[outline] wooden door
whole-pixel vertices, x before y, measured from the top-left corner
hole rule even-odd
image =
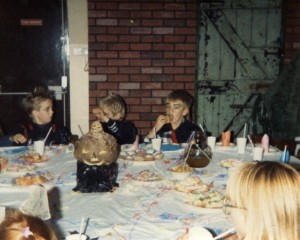
[[[252,112],[252,105],[258,95],[259,86],[267,85],[273,82],[278,76],[282,57],[281,50],[282,45],[281,10],[281,0],[275,0],[271,1],[263,0],[255,0],[251,1],[245,0],[228,1],[200,1],[199,6],[198,45],[198,56],[197,91],[196,95],[197,107],[197,122],[204,125],[214,136],[220,136],[221,131],[230,129],[235,137],[240,134],[246,121],[251,128],[250,116]]]
[[[50,87],[54,92],[56,98],[55,105],[55,121],[60,124],[67,125],[65,114],[68,110],[68,98],[67,89],[63,92],[61,86],[62,76],[68,75],[68,68],[66,50],[65,52],[67,27],[66,20],[66,5],[65,0],[6,0],[0,2],[0,38],[1,40],[0,49],[0,123],[6,132],[27,117],[20,107],[21,99],[36,86]]]

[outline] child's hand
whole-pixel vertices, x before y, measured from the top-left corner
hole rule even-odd
[[[156,121],[155,126],[156,131],[159,131],[162,127],[164,125],[168,123],[169,122],[169,118],[167,116],[163,115],[159,115]]]
[[[18,134],[11,136],[10,139],[11,142],[16,142],[14,143],[20,144],[20,143],[22,144],[26,142],[28,140],[21,134]]]
[[[157,119],[153,129],[151,129],[147,136],[149,138],[153,138],[157,137],[155,136],[158,130],[159,131],[162,127],[162,126],[168,123],[169,123],[169,117],[168,117],[164,115],[159,115]]]
[[[108,118],[100,107],[93,109],[92,111],[95,116],[102,122],[108,122],[109,118]]]
[[[102,109],[100,108],[96,108],[92,109],[93,114],[98,118],[100,118],[102,114],[100,113],[102,113]]]

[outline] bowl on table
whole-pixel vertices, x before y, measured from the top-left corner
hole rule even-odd
[[[187,165],[180,164],[182,165],[177,165],[169,167],[167,170],[169,174],[170,178],[174,179],[175,180],[182,180],[190,176],[194,171],[194,169],[190,167],[186,164]]]

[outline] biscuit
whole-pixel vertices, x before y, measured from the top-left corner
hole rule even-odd
[[[166,123],[170,123],[170,117],[169,116],[165,116]]]

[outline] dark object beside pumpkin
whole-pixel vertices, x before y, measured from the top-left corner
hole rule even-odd
[[[77,166],[77,185],[72,191],[89,192],[104,192],[113,191],[115,187],[118,187],[117,179],[118,169],[116,161],[120,152],[120,147],[117,143],[116,139],[111,135],[103,131],[102,127],[100,122],[97,121],[92,123],[91,130],[76,141],[74,153],[75,158],[78,159]]]

